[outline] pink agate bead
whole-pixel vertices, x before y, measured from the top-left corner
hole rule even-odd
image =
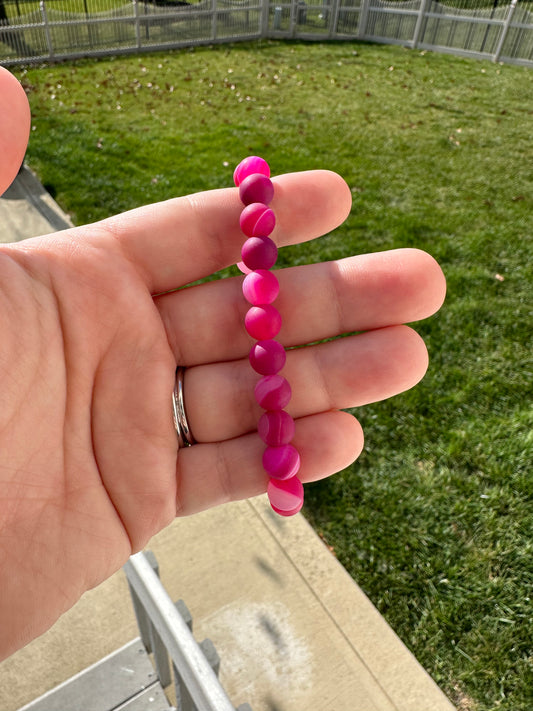
[[[241,182],[250,175],[259,173],[265,175],[266,177],[270,177],[270,168],[267,162],[263,158],[256,156],[249,156],[241,161],[236,167],[233,175],[234,183],[239,188]]]
[[[244,265],[251,270],[264,269],[269,269],[276,263],[278,252],[276,244],[267,236],[256,236],[247,239],[242,248],[241,254]]]
[[[255,371],[262,375],[270,375],[275,374],[281,370],[284,366],[286,361],[286,353],[284,348],[281,343],[273,340],[263,340],[256,343],[251,349],[249,355],[249,360],[252,367]]]
[[[252,306],[245,315],[245,327],[249,335],[258,340],[268,340],[273,338],[279,333],[281,326],[281,316],[275,307],[270,304],[262,304],[264,305]]]
[[[276,277],[271,271],[261,269],[253,271],[245,277],[242,287],[243,295],[251,305],[258,306],[264,304],[270,304],[276,300],[280,290],[279,283]]]
[[[272,201],[274,194],[274,186],[271,180],[263,174],[252,174],[247,177],[240,183],[239,190],[239,195],[242,202],[246,205],[253,203],[262,203],[267,205]]]
[[[264,412],[258,423],[258,433],[260,437],[265,443],[271,447],[279,448],[283,445],[287,445],[292,441],[295,431],[295,424],[293,419],[288,413],[282,410]],[[266,466],[265,469],[270,472]]]
[[[240,216],[240,228],[247,237],[268,236],[273,230],[275,226],[275,216],[273,211],[266,205],[262,203],[252,203],[243,209]]]
[[[264,376],[256,385],[254,391],[255,399],[262,408],[269,411],[280,410],[284,409],[291,399],[291,389],[287,380],[282,376],[276,374]]]
[[[270,479],[267,490],[267,493],[272,507],[275,512],[284,516],[290,516],[296,514],[302,508],[304,495],[303,489],[303,485],[297,477],[293,477],[287,480]]]
[[[296,475],[300,467],[300,455],[294,446],[290,444],[286,444],[281,446],[269,446],[265,449],[262,460],[265,471],[273,478],[283,480],[290,479]]]

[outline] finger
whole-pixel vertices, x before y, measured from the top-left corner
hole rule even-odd
[[[286,365],[281,374],[288,379],[292,389],[292,398],[286,409],[295,418],[335,409],[344,409],[382,400],[409,389],[423,377],[428,365],[427,349],[419,335],[407,326],[394,326],[322,344],[288,351]],[[259,378],[246,360],[194,367],[186,370],[184,390],[189,424],[196,440],[202,442],[223,441],[254,430],[262,411],[254,397],[254,387]]]
[[[207,444],[199,444],[180,450],[178,460],[177,483],[177,515],[188,515],[216,505],[257,495],[266,492],[268,478],[262,466],[263,443],[256,434],[250,434],[226,442]],[[304,482],[314,481],[328,476],[348,466],[358,457],[363,447],[363,432],[356,419],[346,413],[333,411],[301,419],[296,422],[296,432],[293,442],[301,455],[301,466],[298,476]]]
[[[240,251],[245,238],[239,227],[239,215],[243,208],[237,189],[229,188],[195,194],[136,209],[108,219],[98,224],[100,231],[92,238],[98,240],[111,234],[129,259],[135,264],[152,293],[168,291],[209,275],[240,260]],[[330,231],[342,223],[349,213],[351,204],[350,190],[341,177],[329,171],[313,171],[286,175],[274,178],[275,192],[271,206],[276,215],[276,226],[271,237],[279,246],[310,240]]]
[[[1,66],[0,68],[0,195],[6,190],[15,178],[22,163],[27,146],[30,128],[30,111],[28,101],[23,88],[14,76]]]
[[[441,306],[445,292],[445,281],[441,269],[430,255],[417,249],[402,249],[353,257],[338,261],[275,271],[280,283],[280,295],[274,304],[282,314],[283,324],[278,339],[287,347],[313,342],[348,332],[361,331],[416,321],[429,316]],[[156,302],[177,362],[190,365],[242,358],[246,356],[253,342],[244,330],[244,316],[249,306],[242,295],[242,277],[209,283],[157,298]]]

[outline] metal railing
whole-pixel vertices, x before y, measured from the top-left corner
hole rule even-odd
[[[183,610],[173,603],[158,577],[155,557],[150,552],[134,554],[124,566],[143,643],[148,652],[153,653],[158,676],[162,686],[168,686],[171,682],[170,663],[172,666],[178,711],[235,711],[217,677],[219,663],[218,656],[211,642],[207,640],[200,644],[196,642],[191,632],[192,620],[186,621]],[[237,711],[251,711],[249,704],[242,704]],[[188,612],[185,608],[185,617]]]
[[[174,48],[205,44],[269,38],[305,39],[309,40],[350,39],[399,44],[410,47],[533,66],[533,0],[352,0],[219,0],[0,0],[0,64],[8,65]]]

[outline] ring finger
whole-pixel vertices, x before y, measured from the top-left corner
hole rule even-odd
[[[358,406],[390,397],[415,385],[423,376],[427,367],[427,351],[421,338],[411,329],[405,326],[393,326],[322,344],[287,351],[287,364],[281,373],[292,385],[292,398],[286,409],[295,419],[321,412]],[[192,367],[186,370],[184,390],[188,421],[197,442],[218,442],[231,439],[255,430],[262,410],[254,399],[254,387],[260,377],[251,368],[246,358],[237,361]]]

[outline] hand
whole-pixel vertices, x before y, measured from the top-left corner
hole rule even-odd
[[[0,627],[0,659],[46,629],[87,590],[106,579],[174,517],[266,491],[267,478],[261,467],[262,444],[255,430],[260,411],[253,398],[253,385],[257,378],[246,360],[251,341],[242,327],[246,306],[240,290],[241,276],[167,293],[238,261],[243,238],[237,225],[241,206],[236,189],[226,189],[180,198],[135,210],[96,224],[0,247],[0,455]],[[403,250],[278,271],[282,292],[276,304],[285,320],[278,338],[289,348],[351,331],[365,331],[360,335],[289,352],[285,372],[294,392],[288,411],[297,419],[295,441],[303,459],[299,476],[304,482],[324,477],[347,466],[361,451],[364,437],[356,419],[338,409],[379,400],[409,388],[423,376],[427,365],[426,348],[416,332],[400,324],[426,317],[440,307],[444,294],[444,277],[432,258],[418,250]],[[273,237],[279,245],[304,241],[328,232],[344,220],[350,210],[350,191],[336,174],[318,171],[277,177],[273,207],[278,221]],[[171,399],[176,363],[185,366],[185,399],[189,423],[198,444],[178,451],[171,413]]]

